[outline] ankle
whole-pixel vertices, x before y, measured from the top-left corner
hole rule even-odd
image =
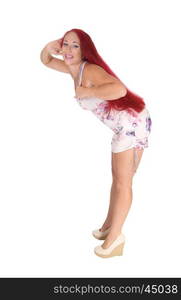
[[[101,227],[101,231],[104,231],[111,227],[111,224],[106,224]]]
[[[122,229],[118,228],[111,227],[109,232],[109,236],[115,236],[113,237],[120,235],[122,233]]]

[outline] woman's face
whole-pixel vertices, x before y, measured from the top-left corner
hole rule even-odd
[[[68,65],[76,64],[81,62],[82,60],[80,44],[80,42],[79,38],[75,32],[68,32],[64,38],[64,40],[62,46],[62,53],[65,63]]]

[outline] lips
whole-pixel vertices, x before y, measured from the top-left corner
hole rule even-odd
[[[65,57],[67,59],[72,59],[74,57],[71,55],[66,54]]]

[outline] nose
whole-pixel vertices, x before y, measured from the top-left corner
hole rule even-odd
[[[68,50],[70,54],[72,50],[71,51],[71,46],[68,46]]]

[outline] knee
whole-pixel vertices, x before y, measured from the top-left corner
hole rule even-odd
[[[118,191],[124,189],[131,190],[132,188],[132,176],[131,178],[125,177],[120,177],[114,176],[113,178],[113,182],[114,188]]]

